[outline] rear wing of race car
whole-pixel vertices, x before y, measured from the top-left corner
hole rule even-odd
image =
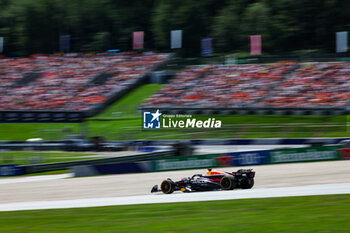
[[[255,176],[255,171],[254,171],[251,169],[241,169],[236,172],[232,172],[232,175],[238,177],[247,177],[254,178]]]

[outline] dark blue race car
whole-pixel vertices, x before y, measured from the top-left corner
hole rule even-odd
[[[195,191],[202,191],[225,190],[232,190],[237,188],[248,189],[252,188],[254,186],[254,182],[255,172],[251,169],[241,169],[236,172],[227,172],[216,170],[208,169],[205,175],[200,174],[196,174],[191,177],[185,178],[175,182],[169,178],[163,181],[160,186],[159,190],[158,185],[154,185],[151,191],[152,193],[161,191],[166,194],[170,194],[176,191],[190,192]]]

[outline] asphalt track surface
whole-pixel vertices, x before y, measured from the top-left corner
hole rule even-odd
[[[249,190],[218,191],[190,193],[180,193],[169,195],[162,194],[160,195],[144,195],[120,197],[98,198],[90,198],[70,200],[50,201],[28,202],[21,202],[5,204],[0,204],[0,211],[34,210],[41,209],[53,209],[72,208],[91,207],[106,206],[125,205],[144,204],[165,203],[186,202],[203,201],[226,200],[238,199],[257,198],[282,197],[319,195],[340,194],[350,194],[350,183],[343,183],[341,184],[329,184],[291,187],[273,188],[261,188]]]
[[[350,194],[350,160],[344,161],[317,162],[243,167],[252,168],[256,171],[255,186],[250,190],[240,190],[193,193],[184,193],[178,192],[170,195],[166,195],[161,193],[151,194],[150,189],[155,184],[159,184],[168,177],[176,180],[183,177],[187,177],[197,173],[204,173],[205,169],[148,173],[75,178],[69,178],[69,175],[57,175],[38,177],[26,177],[1,179],[0,186],[0,211],[39,209],[84,207],[152,203],[218,200],[245,198],[257,198],[287,196],[321,195],[332,194]],[[239,169],[239,167],[227,167],[220,170],[233,171]]]

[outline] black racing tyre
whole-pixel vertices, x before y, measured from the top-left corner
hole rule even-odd
[[[175,185],[173,181],[169,180],[164,180],[161,184],[161,191],[165,194],[170,194],[174,192],[174,187]]]
[[[232,176],[226,176],[222,177],[220,181],[221,189],[226,190],[232,190],[237,187],[237,183],[236,179]]]
[[[244,189],[251,189],[254,185],[254,179],[252,178],[248,178],[241,181],[241,188]]]

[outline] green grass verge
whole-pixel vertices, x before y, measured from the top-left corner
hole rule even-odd
[[[141,117],[138,111],[138,106],[147,98],[164,86],[160,84],[148,84],[140,87],[133,91],[121,100],[112,105],[98,115],[90,119],[89,124],[88,122],[90,136],[98,136],[105,135],[111,139],[110,136],[117,134],[126,126],[141,126]],[[10,123],[0,124],[0,140],[25,140],[29,138],[42,138],[46,140],[60,140],[64,139],[65,135],[78,134],[86,129],[84,124],[64,123],[22,123],[18,124]],[[99,121],[101,120],[116,120],[114,121]],[[126,120],[120,120],[122,119],[128,119]]]
[[[135,118],[140,119],[140,114],[138,110],[139,105],[145,101],[148,97],[152,95],[165,85],[159,84],[149,84],[141,86],[127,95],[119,101],[112,105],[108,108],[99,114],[95,117],[90,119],[128,119]]]
[[[346,127],[346,116],[286,116],[264,115],[257,116],[249,115],[242,115],[224,116],[216,115],[214,116],[195,116],[199,119],[205,119],[214,117],[222,121],[223,127],[219,129],[176,129],[144,130],[141,129],[142,123],[141,119],[108,121],[101,122],[93,121],[89,121],[89,130],[95,134],[103,135],[110,139],[119,140],[125,140],[148,139],[154,140],[161,139],[178,139],[221,138],[291,138],[314,137],[345,137],[349,136]]]
[[[181,129],[141,130],[142,124],[140,112],[138,110],[139,105],[147,98],[164,86],[160,84],[148,84],[137,88],[121,100],[117,102],[95,117],[88,119],[87,123],[81,124],[55,123],[49,124],[45,123],[23,124],[0,124],[0,140],[24,140],[37,137],[47,140],[62,140],[66,135],[73,134],[79,134],[82,132],[89,132],[88,136],[103,136],[110,140],[126,140],[149,139],[155,140],[159,139],[183,139],[218,138],[292,138],[315,137],[349,137],[350,135],[346,125],[349,121],[348,116],[288,116],[262,115],[198,116],[198,118],[205,119],[209,117],[214,117],[223,121],[223,128],[219,129]]]
[[[8,164],[12,164],[25,165],[33,163],[45,163],[64,162],[82,160],[90,159],[101,158],[95,154],[91,153],[82,153],[62,152],[40,151],[8,151],[6,152],[0,152],[0,165]],[[97,157],[86,157],[95,155]]]
[[[350,228],[350,195],[330,195],[328,196],[319,196],[238,200],[178,203],[141,205],[88,208],[5,212],[0,212],[0,225],[3,232],[33,232],[37,233],[44,232],[163,232],[257,232],[265,233],[286,232],[348,232]]]

